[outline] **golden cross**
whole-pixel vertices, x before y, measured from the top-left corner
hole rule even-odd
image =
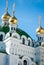
[[[6,12],[8,12],[8,0],[6,0]]]
[[[15,4],[13,4],[13,17],[15,12],[15,10],[14,12],[15,6]]]
[[[43,17],[39,16],[39,27],[41,27],[41,18]]]

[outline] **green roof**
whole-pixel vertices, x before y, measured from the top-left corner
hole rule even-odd
[[[2,26],[4,27],[0,26],[0,31],[5,33],[5,35],[8,31],[9,33],[9,27],[6,27]]]
[[[32,39],[27,33],[22,30],[18,28],[17,27],[16,31],[20,36],[24,35],[28,38],[29,37]],[[9,32],[10,28],[9,30],[9,27],[2,26],[4,27],[0,26],[0,31],[5,33],[5,34]]]
[[[17,27],[16,31],[20,36],[24,35],[28,38],[29,36],[31,38],[27,33],[22,30],[18,28]]]

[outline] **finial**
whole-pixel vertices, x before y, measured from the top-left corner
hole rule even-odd
[[[41,27],[41,20],[42,16],[39,16],[39,27]]]
[[[15,4],[13,4],[13,9],[12,16],[14,16],[15,10],[14,12]]]
[[[6,12],[8,12],[8,0],[6,0]]]

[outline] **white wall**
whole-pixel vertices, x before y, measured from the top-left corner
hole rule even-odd
[[[0,65],[18,65],[18,56],[16,55],[10,55],[2,53],[0,53]]]
[[[16,55],[10,55],[9,58],[9,65],[18,65],[18,56]]]
[[[5,43],[0,41],[0,50],[3,51],[7,48],[6,47]]]
[[[0,65],[5,65],[6,59],[5,61],[6,58],[6,54],[0,53]]]

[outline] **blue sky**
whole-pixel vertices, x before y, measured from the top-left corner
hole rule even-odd
[[[15,13],[16,18],[17,16],[18,22],[18,27],[26,32],[34,39],[36,39],[36,28],[38,27],[38,23],[39,19],[38,21],[38,16],[42,16],[42,25],[44,29],[44,0],[8,0],[8,6],[10,15],[12,15],[12,6],[14,2],[16,4]],[[6,5],[6,0],[0,0],[0,25],[1,23],[1,16],[4,14]]]

